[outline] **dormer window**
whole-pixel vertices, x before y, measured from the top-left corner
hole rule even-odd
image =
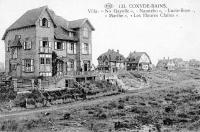
[[[21,35],[15,35],[15,40],[22,38],[21,37]]]
[[[45,18],[43,18],[42,21],[42,26],[47,27],[48,23],[47,19]]]
[[[46,18],[42,18],[44,19],[40,20],[40,26],[43,27],[50,27],[50,20],[49,22]]]
[[[69,37],[74,37],[74,33],[73,32],[69,32]]]

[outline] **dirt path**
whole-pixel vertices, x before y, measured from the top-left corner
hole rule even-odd
[[[137,89],[132,91],[128,93],[124,93],[116,95],[109,96],[103,97],[98,98],[94,100],[89,100],[73,102],[73,103],[59,105],[55,105],[50,107],[34,109],[31,110],[19,111],[3,113],[0,114],[0,118],[16,117],[19,116],[32,114],[37,113],[44,112],[48,112],[52,111],[65,109],[65,110],[69,109],[73,109],[85,106],[93,105],[102,103],[106,101],[110,101],[120,99],[118,98],[122,98],[128,96],[137,95],[139,93],[144,93],[150,91],[148,90],[152,90],[152,88],[150,89],[145,88],[141,89]]]
[[[9,112],[5,113],[0,113],[0,118],[17,117],[17,116],[28,115],[43,112],[48,112],[58,110],[63,110],[61,109],[67,110],[79,108],[84,106],[88,106],[102,103],[108,101],[116,100],[123,97],[136,95],[140,93],[146,93],[153,90],[162,90],[170,87],[175,86],[178,84],[174,83],[172,84],[171,84],[164,86],[157,88],[159,87],[148,88],[144,88],[132,90],[131,92],[124,93],[116,95],[108,96],[104,97],[100,97],[96,99],[92,100],[79,101],[71,103],[66,104],[56,105],[50,107],[34,109],[22,111]],[[185,82],[187,82],[190,80],[186,80],[181,83]],[[180,84],[180,82],[177,83]]]

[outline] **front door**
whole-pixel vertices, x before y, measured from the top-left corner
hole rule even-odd
[[[84,66],[84,71],[88,71],[87,67],[87,63],[85,63]]]

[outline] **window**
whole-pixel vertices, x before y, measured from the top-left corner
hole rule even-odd
[[[50,58],[46,58],[46,64],[50,64],[51,60]]]
[[[70,68],[74,68],[74,61],[70,61]]]
[[[84,27],[86,28],[83,28],[83,37],[89,38],[87,37],[89,37],[89,33],[88,28]]]
[[[67,53],[72,54],[76,54],[76,43],[68,43],[67,46]]]
[[[65,80],[65,87],[69,87],[69,80]]]
[[[74,33],[73,32],[69,32],[69,37],[74,37]]]
[[[8,40],[7,51],[8,53],[10,50],[10,48],[11,40]]]
[[[51,64],[51,58],[40,58],[40,64]],[[45,62],[45,60],[46,60],[46,61]]]
[[[17,58],[17,48],[13,48],[12,51],[12,58],[15,59]]]
[[[59,62],[61,63],[57,63],[57,72],[63,72],[63,63]]]
[[[83,43],[82,54],[89,54],[89,47],[88,43]]]
[[[64,50],[65,48],[65,44],[67,43],[63,42],[55,42],[54,45],[54,49],[59,50]]]
[[[33,72],[34,70],[33,59],[23,59],[22,62],[22,71],[27,72]]]
[[[51,68],[52,70],[50,63],[51,65],[51,61],[52,57],[50,54],[41,54],[39,55],[40,59],[40,69],[39,69],[41,73],[51,72],[52,71]]]
[[[31,49],[32,43],[31,41],[25,41],[24,44],[24,49],[27,50]]]
[[[20,39],[21,37],[21,35],[15,35],[15,39]]]
[[[40,41],[40,52],[43,53],[50,53],[51,51],[51,42],[44,40],[42,41]]]
[[[40,76],[52,76],[52,73],[50,72],[40,72],[40,74],[39,72]]]
[[[17,68],[17,64],[10,64],[10,71],[15,71]]]
[[[44,19],[40,20],[40,26],[43,27],[50,27],[50,20],[49,22],[46,18],[42,18]]]
[[[69,60],[67,63],[67,71],[71,71],[74,70],[75,66],[74,65],[74,60]]]
[[[43,46],[44,47],[48,47],[48,41],[43,41],[42,47]]]
[[[45,64],[44,59],[45,58],[40,58],[40,64]]]

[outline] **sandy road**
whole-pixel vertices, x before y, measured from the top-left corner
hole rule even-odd
[[[43,112],[49,112],[57,110],[63,110],[61,109],[68,110],[78,108],[85,106],[93,105],[102,103],[108,101],[116,100],[123,97],[135,95],[139,93],[143,93],[147,92],[153,89],[142,88],[144,89],[137,89],[132,91],[128,93],[123,93],[116,95],[101,97],[98,98],[93,100],[78,101],[71,103],[66,104],[56,105],[50,107],[46,107],[34,109],[26,110],[22,111],[18,111],[10,112],[0,113],[0,118],[3,118],[14,117],[26,115],[38,113]]]
[[[31,109],[22,111],[18,111],[10,112],[0,113],[0,118],[6,118],[4,119],[11,117],[25,116],[26,115],[34,114],[42,112],[49,112],[57,110],[67,110],[79,108],[85,106],[89,106],[102,103],[108,101],[116,100],[120,98],[122,98],[128,96],[132,96],[136,95],[140,93],[147,93],[154,90],[162,90],[170,87],[176,85],[176,83],[172,83],[174,84],[170,84],[163,87],[164,86],[157,88],[159,87],[147,88],[143,88],[132,90],[131,92],[123,93],[116,95],[101,97],[99,97],[93,100],[87,100],[83,101],[83,100],[70,103],[66,104],[56,105],[50,107],[46,107],[34,109]]]

